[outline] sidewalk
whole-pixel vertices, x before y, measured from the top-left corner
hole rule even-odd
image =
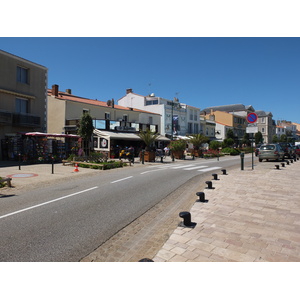
[[[191,221],[196,223],[195,228],[191,228],[178,226],[161,249],[152,260],[156,262],[262,262],[270,261],[277,262],[300,262],[300,191],[299,187],[300,161],[298,160],[283,167],[279,162],[270,162],[256,163],[254,170],[248,166],[244,171],[238,170],[231,171],[226,175],[218,174],[218,180],[212,180],[214,189],[207,189],[200,191],[205,193],[205,198],[208,202],[196,202],[199,197],[195,196],[195,202],[190,211],[191,215]],[[280,171],[275,168],[275,164],[280,165]],[[184,219],[178,218],[178,223]]]

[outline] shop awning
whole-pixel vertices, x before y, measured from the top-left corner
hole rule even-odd
[[[141,140],[141,138],[135,133],[128,133],[109,131],[101,131],[97,129],[94,129],[94,134],[100,137],[110,138],[111,140],[115,139],[116,140]],[[168,138],[161,135],[160,135],[157,140],[160,141],[171,141]]]
[[[70,134],[66,134],[50,133],[33,132],[26,132],[28,133],[24,133],[24,135],[29,136],[36,136],[53,137],[58,137],[75,138],[80,138],[80,136],[78,135]]]

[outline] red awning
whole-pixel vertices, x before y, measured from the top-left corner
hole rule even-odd
[[[80,136],[78,135],[70,134],[66,134],[50,133],[33,132],[28,132],[23,135],[30,136],[36,136],[53,137],[58,137],[75,138],[80,138]]]

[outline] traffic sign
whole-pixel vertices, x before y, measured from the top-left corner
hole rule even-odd
[[[247,127],[246,128],[246,133],[257,133],[258,131],[258,127],[256,126],[249,126]]]
[[[249,113],[247,116],[247,120],[249,123],[253,123],[257,122],[258,117],[256,113],[252,112],[254,113]]]

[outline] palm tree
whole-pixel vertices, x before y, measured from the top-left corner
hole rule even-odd
[[[159,135],[159,133],[152,132],[150,129],[145,130],[147,131],[140,131],[138,135],[144,142],[146,145],[146,150],[148,151],[150,150],[150,146],[156,141]]]
[[[189,136],[189,142],[193,144],[196,150],[198,150],[200,148],[201,144],[208,142],[208,138],[202,134],[191,134],[193,135]]]
[[[200,146],[204,143],[206,143],[210,140],[207,137],[202,134],[191,134],[193,135],[189,136],[189,142],[193,144],[194,148],[194,153],[199,156],[199,150]]]

